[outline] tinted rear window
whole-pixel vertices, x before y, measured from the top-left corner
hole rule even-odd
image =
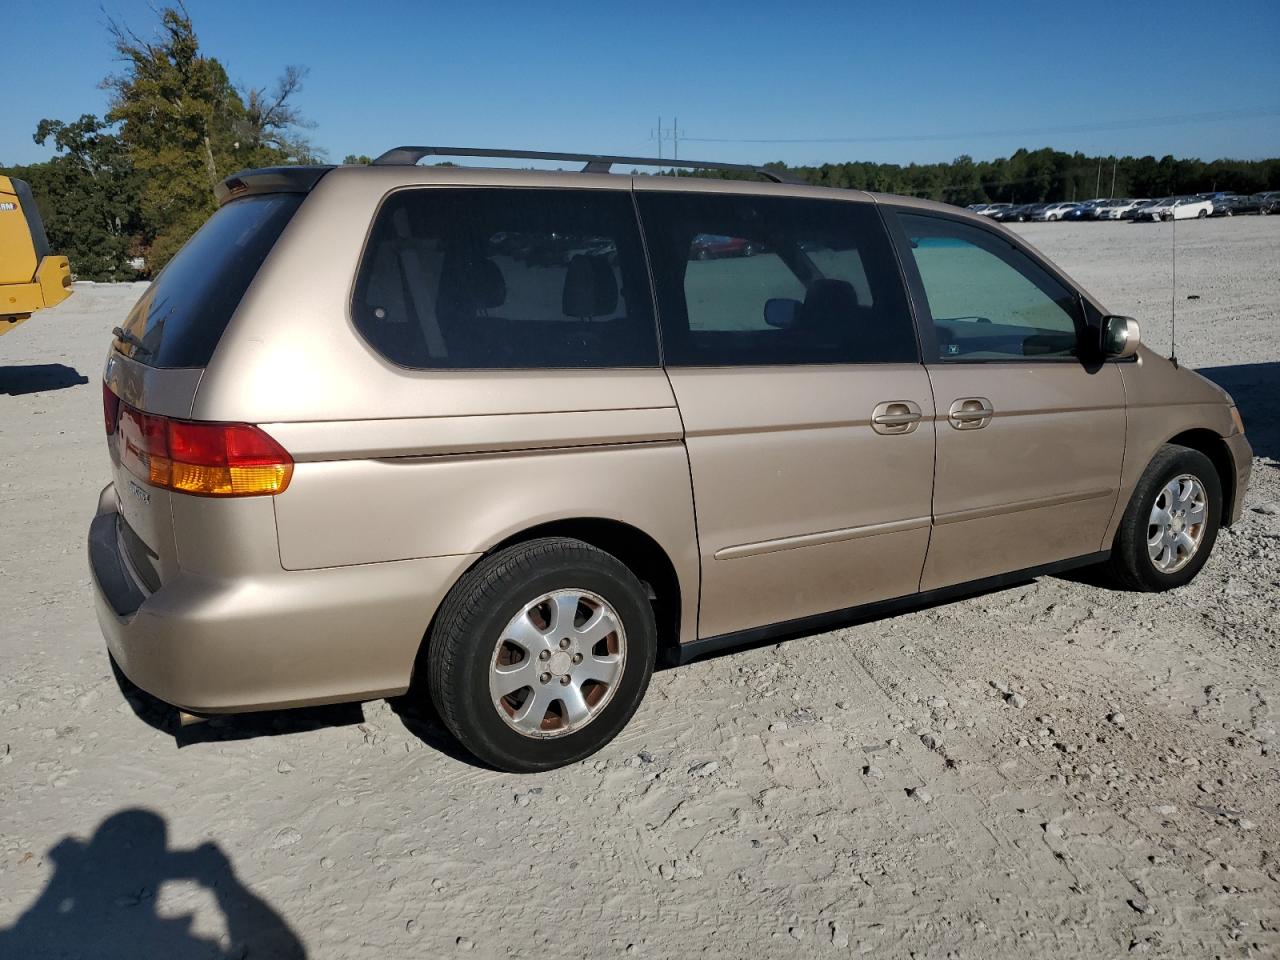
[[[206,367],[228,322],[264,260],[304,197],[304,193],[258,195],[233,201],[219,209],[164,268],[127,317],[123,329],[143,343],[141,347],[121,341],[116,342],[120,350],[143,364],[165,368]]]
[[[385,201],[375,221],[356,286],[352,309],[355,325],[377,351],[400,366],[430,369],[656,367],[658,350],[646,268],[631,196],[621,191],[433,187],[398,191]]]
[[[655,279],[666,363],[671,366],[703,366],[915,362],[919,359],[914,328],[897,264],[879,216],[870,203],[746,195],[645,191],[637,196]]]

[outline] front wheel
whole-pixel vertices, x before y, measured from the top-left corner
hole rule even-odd
[[[1158,451],[1137,485],[1119,525],[1107,571],[1111,579],[1123,588],[1154,593],[1181,586],[1193,579],[1206,562],[1214,545],[1221,518],[1223,501],[1221,483],[1213,463],[1200,451],[1168,443]]]
[[[428,690],[445,726],[481,761],[508,772],[537,772],[579,761],[605,746],[625,726],[641,702],[651,676],[656,654],[656,623],[645,589],[632,572],[615,557],[583,542],[568,538],[546,538],[515,545],[483,559],[456,584],[443,602],[428,641]]]
[[[1208,216],[1208,212],[1202,209],[1198,212],[1197,217],[1199,219],[1203,219]]]

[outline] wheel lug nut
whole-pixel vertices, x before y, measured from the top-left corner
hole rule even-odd
[[[563,686],[567,686],[570,682],[571,679],[569,675],[563,675],[560,679],[560,684]]]
[[[551,655],[550,650],[544,650],[539,653],[539,659],[544,661],[549,659]]]
[[[563,650],[568,648],[570,644],[570,639],[566,637],[567,638],[562,638],[559,642],[559,647]]]
[[[545,683],[549,682],[551,678],[551,673],[544,672],[539,676],[540,682]]]
[[[582,662],[583,658],[582,653],[577,653],[573,655],[572,660],[572,664],[578,664]]]

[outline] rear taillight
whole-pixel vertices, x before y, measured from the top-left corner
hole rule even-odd
[[[138,478],[156,487],[200,496],[231,497],[279,494],[287,488],[293,472],[293,459],[275,440],[255,425],[188,421],[147,414],[121,401],[108,389],[103,392],[109,434],[119,432],[121,463]]]

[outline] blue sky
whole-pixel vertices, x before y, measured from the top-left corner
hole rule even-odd
[[[433,143],[654,155],[652,129],[678,115],[685,158],[803,163],[860,159],[906,163],[1005,155],[1021,145],[1100,153],[1256,158],[1280,154],[1280,3],[1270,0],[1212,6],[1184,2],[842,3],[769,2],[581,3],[390,2],[187,0],[203,49],[221,60],[237,84],[269,85],[286,63],[307,65],[311,72],[297,104],[316,125],[312,139],[336,161],[348,153],[376,153],[398,143]],[[3,0],[9,49],[31,37],[31,61],[9,57],[0,69],[6,96],[0,123],[0,163],[31,162],[50,155],[30,138],[41,117],[69,119],[107,109],[101,79],[116,68],[104,22],[111,15],[146,35],[157,19],[148,0]],[[854,142],[758,143],[717,141],[841,139]]]

